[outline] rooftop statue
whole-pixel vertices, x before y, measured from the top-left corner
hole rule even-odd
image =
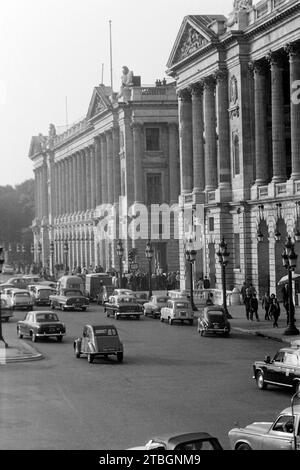
[[[118,95],[118,98],[121,98],[123,96],[124,92],[124,88],[130,87],[133,86],[133,71],[130,71],[128,67],[127,66],[123,66],[122,71],[121,82],[121,86],[120,91]]]
[[[234,0],[233,7],[233,11],[229,16],[228,20],[227,21],[227,26],[231,27],[232,26],[238,21],[238,14],[242,11],[250,11],[250,8],[251,10],[253,4],[253,0]]]

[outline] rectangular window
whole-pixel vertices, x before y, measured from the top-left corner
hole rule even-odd
[[[160,129],[158,128],[146,128],[146,151],[159,151],[160,149]]]
[[[240,234],[234,234],[234,265],[235,269],[240,269]]]
[[[214,232],[214,219],[215,218],[211,217],[209,219],[209,230],[210,232]]]
[[[148,173],[147,176],[147,203],[148,205],[155,204],[161,204],[162,202],[162,177],[160,173],[159,174],[153,173]]]

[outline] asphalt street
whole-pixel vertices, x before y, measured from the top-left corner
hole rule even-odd
[[[201,337],[197,332],[196,326],[163,324],[158,320],[142,317],[140,321],[123,319],[107,319],[101,307],[93,303],[87,312],[56,312],[67,325],[67,335],[62,343],[58,344],[55,340],[41,341],[33,346],[44,355],[44,359],[36,362],[27,362],[0,366],[1,387],[0,392],[0,449],[84,449],[89,450],[124,449],[141,444],[159,433],[175,433],[183,431],[205,431],[217,436],[225,449],[229,448],[227,433],[238,421],[242,426],[254,421],[271,421],[282,409],[290,404],[290,392],[269,387],[267,391],[259,391],[252,377],[252,362],[276,351],[281,345],[273,341],[233,331],[230,338]],[[120,364],[113,358],[106,360],[100,359],[89,365],[85,358],[76,359],[73,350],[73,339],[82,333],[82,326],[87,323],[115,323],[125,347],[124,363]],[[24,312],[17,311],[12,322],[3,324],[4,335],[16,335],[16,321],[24,317]]]

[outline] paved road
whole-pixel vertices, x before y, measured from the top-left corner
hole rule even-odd
[[[125,449],[142,443],[160,432],[176,432],[182,430],[205,430],[217,436],[225,448],[229,448],[227,433],[237,419],[242,426],[255,420],[267,421],[273,419],[278,412],[290,403],[290,392],[278,390],[258,391],[252,378],[251,364],[255,360],[274,353],[280,345],[269,340],[234,332],[231,338],[201,338],[195,327],[163,324],[158,320],[143,318],[139,321],[106,319],[102,309],[94,304],[88,312],[57,312],[67,326],[68,334],[62,344],[57,344],[55,340],[37,343],[36,347],[46,358],[40,361],[1,366],[0,413],[0,449]],[[114,358],[107,360],[98,360],[93,364],[88,364],[85,358],[76,359],[73,353],[72,341],[81,332],[83,324],[88,323],[115,323],[125,346],[124,364],[119,364]],[[17,319],[23,318],[25,312],[15,312],[15,321],[3,325],[5,331],[15,331]]]

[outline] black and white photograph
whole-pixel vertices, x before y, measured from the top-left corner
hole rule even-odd
[[[240,450],[300,450],[300,0],[151,0],[0,0],[0,386],[0,451],[79,451],[70,463],[132,469],[145,465],[207,465],[226,454],[242,463]]]

